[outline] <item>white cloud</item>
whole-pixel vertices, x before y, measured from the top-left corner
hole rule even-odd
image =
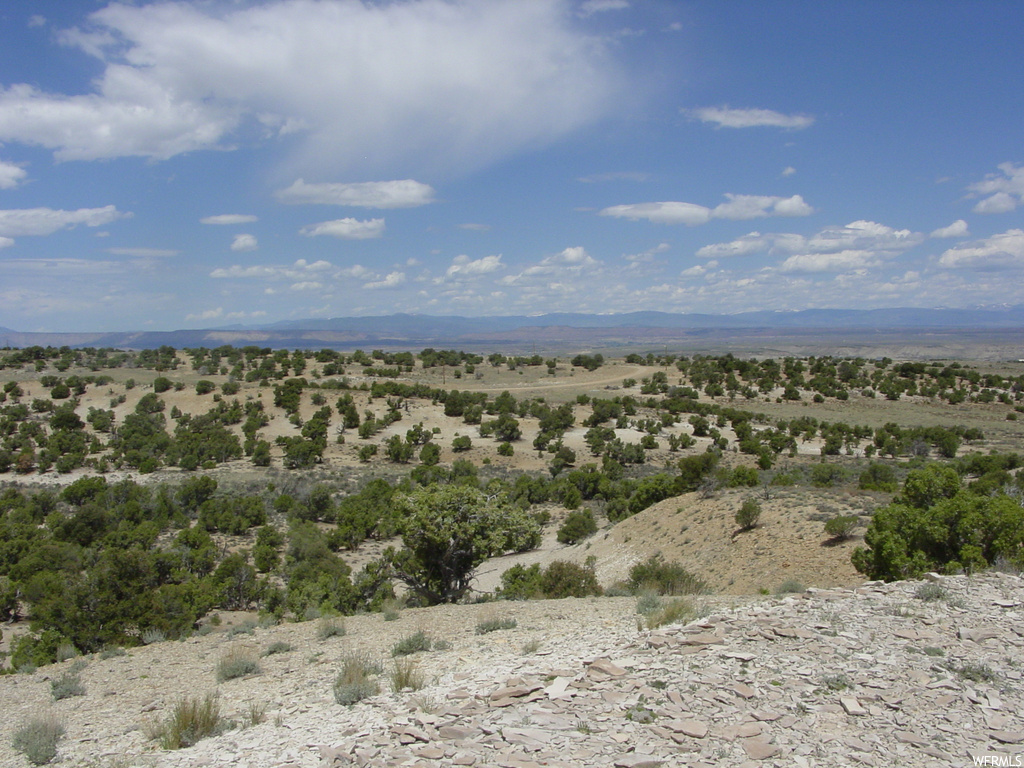
[[[780,174],[784,177],[788,177],[793,175],[797,172],[795,168],[791,166],[786,166]]]
[[[864,220],[858,220],[843,226],[828,227],[805,240],[796,235],[789,239],[776,239],[776,245],[791,251],[806,250],[815,253],[833,253],[843,250],[901,251],[919,244],[924,241],[924,235],[907,230],[896,230],[880,223]]]
[[[937,229],[930,233],[930,237],[935,238],[951,238],[968,236],[969,235],[967,222],[962,219],[959,219],[948,226]]]
[[[406,276],[404,272],[393,271],[386,276],[383,280],[366,283],[363,287],[370,290],[383,289],[388,289],[398,287],[406,281]]]
[[[578,14],[585,17],[595,13],[619,10],[624,10],[630,7],[628,0],[585,0],[580,4]]]
[[[939,260],[940,266],[950,269],[968,269],[991,270],[1024,268],[1024,229],[1011,229],[1006,232],[969,244],[960,245],[944,252]]]
[[[711,212],[713,218],[741,220],[773,216],[806,216],[813,213],[813,208],[806,204],[801,196],[797,195],[787,198],[782,197],[726,194],[730,202],[721,204]]]
[[[0,161],[0,189],[12,189],[18,186],[26,177],[27,173],[21,166],[11,163]]]
[[[209,225],[239,225],[258,221],[258,217],[253,215],[231,214],[224,214],[205,217],[200,219],[201,223]]]
[[[877,254],[870,251],[860,250],[844,250],[839,252],[827,253],[813,253],[794,255],[786,259],[779,267],[780,272],[844,272],[864,269],[880,265],[881,261]]]
[[[749,255],[768,250],[771,246],[771,236],[762,236],[761,233],[755,231],[733,241],[725,243],[709,244],[697,250],[696,255],[701,258],[715,259]]]
[[[339,238],[359,240],[381,238],[385,229],[385,219],[381,218],[366,220],[359,220],[352,218],[343,218],[304,227],[300,230],[300,234],[309,237],[327,235]]]
[[[737,109],[724,107],[709,107],[689,110],[688,114],[703,122],[716,123],[719,127],[738,128],[761,127],[763,126],[793,129],[804,129],[813,124],[814,118],[807,115],[788,115],[771,110],[754,108],[746,109]]]
[[[212,270],[209,277],[219,279],[242,278],[276,280],[286,280],[302,282],[325,273],[334,271],[334,265],[322,259],[309,264],[305,259],[299,259],[289,266],[259,265],[252,265],[248,266],[234,265],[228,268],[219,268]]]
[[[89,94],[45,93],[22,83],[0,92],[0,140],[50,147],[60,159],[94,159],[133,155],[163,158],[198,149],[230,147],[236,131],[252,125],[291,134],[295,167],[328,171],[426,165],[439,169],[477,167],[522,148],[557,139],[621,106],[616,97],[625,81],[605,42],[577,27],[563,0],[491,0],[483,4],[427,0],[375,3],[334,0],[272,0],[255,4],[160,2],[142,4],[112,3],[92,14],[84,28],[65,31],[60,40],[97,58],[103,69]]]
[[[234,238],[230,247],[231,250],[237,252],[244,252],[256,250],[258,247],[258,241],[256,237],[250,234],[237,234]]]
[[[973,207],[972,211],[981,214],[994,214],[1010,212],[1014,210],[1018,204],[1018,200],[1008,193],[1004,192],[998,192],[980,201]]]
[[[988,174],[983,181],[969,185],[968,189],[973,193],[986,196],[984,200],[979,201],[973,209],[975,213],[989,214],[1009,212],[1015,209],[1019,204],[1024,203],[1024,166],[1018,167],[1008,161],[997,166],[1001,173]]]
[[[278,191],[275,196],[282,202],[288,204],[322,204],[387,209],[417,207],[434,202],[435,191],[428,185],[410,179],[378,182],[340,183],[323,183],[307,184],[300,178],[289,187]]]
[[[80,209],[72,211],[44,208],[0,210],[0,235],[15,236],[46,236],[63,229],[73,228],[81,224],[90,227],[102,226],[120,219],[130,217],[130,213],[119,212],[113,204],[102,208]]]
[[[13,246],[16,242],[11,238],[0,236],[0,248],[4,248]]]
[[[473,261],[467,255],[460,255],[455,257],[445,273],[443,280],[463,280],[491,273],[503,268],[501,261],[500,255],[490,255]]]
[[[142,248],[129,248],[113,248],[107,249],[107,252],[113,255],[126,256],[140,258],[166,258],[178,255],[179,251],[168,249]]]
[[[775,196],[740,195],[727,193],[728,202],[719,205],[713,209],[700,205],[686,202],[658,202],[610,206],[600,211],[600,215],[635,220],[645,220],[655,223],[694,226],[704,224],[713,219],[743,220],[773,216],[805,216],[813,213],[813,208],[806,203],[799,194],[786,198]]]
[[[293,291],[313,291],[321,289],[323,287],[322,283],[315,281],[301,281],[291,285],[290,288]]]
[[[589,255],[583,247],[575,246],[565,249],[557,254],[546,257],[536,264],[528,267],[517,275],[506,276],[498,282],[503,285],[516,285],[531,280],[546,280],[550,289],[557,280],[578,281],[585,276],[596,274],[600,271],[602,263]]]
[[[377,275],[375,273],[359,264],[356,264],[351,267],[340,270],[339,275],[343,277],[350,278],[367,280],[374,279]]]
[[[627,204],[608,207],[600,211],[600,215],[634,220],[646,220],[653,223],[670,224],[684,224],[688,226],[694,226],[706,223],[711,219],[711,209],[696,204],[681,202],[653,202],[651,203]]]
[[[27,25],[31,28],[46,26],[46,19],[43,15],[35,14],[29,17]]]

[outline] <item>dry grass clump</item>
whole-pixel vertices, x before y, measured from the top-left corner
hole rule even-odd
[[[372,677],[380,674],[382,670],[380,664],[370,659],[364,654],[351,653],[343,659],[341,670],[333,683],[333,691],[335,699],[338,704],[349,706],[379,693],[379,683]]]
[[[201,740],[221,733],[233,725],[221,717],[219,704],[216,697],[211,693],[202,698],[188,697],[179,700],[165,722],[156,730],[155,735],[164,749],[179,749],[189,747]]]
[[[395,660],[391,673],[391,679],[392,689],[396,692],[407,690],[417,691],[426,686],[426,678],[419,669],[417,662],[413,659],[405,657]]]

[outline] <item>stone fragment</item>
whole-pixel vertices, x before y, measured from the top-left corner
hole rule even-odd
[[[618,758],[614,762],[615,768],[657,768],[664,764],[665,760],[648,755],[629,754]]]
[[[997,741],[1007,744],[1018,744],[1024,742],[1024,731],[1014,731],[998,730],[996,731],[991,731],[990,736]]]
[[[748,757],[754,760],[762,760],[770,758],[776,755],[780,752],[780,747],[757,738],[751,738],[742,740],[742,746]]]
[[[682,733],[692,738],[701,739],[705,738],[708,733],[708,725],[702,721],[694,720],[685,720],[672,723],[671,726],[676,732]]]
[[[609,677],[616,677],[626,675],[626,670],[616,665],[606,658],[600,658],[595,660],[588,665],[588,674],[594,672]]]
[[[977,643],[981,643],[987,640],[999,637],[999,632],[993,628],[982,628],[972,629],[960,628],[958,634],[961,640],[968,640]]]
[[[857,698],[850,696],[843,696],[839,698],[841,705],[848,715],[855,716],[864,716],[868,714],[868,712],[860,703]]]

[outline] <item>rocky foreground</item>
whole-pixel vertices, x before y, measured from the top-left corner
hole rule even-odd
[[[235,766],[253,768],[295,766],[497,766],[509,768],[540,766],[848,766],[1015,765],[1024,758],[1024,581],[1018,575],[990,574],[824,591],[731,604],[707,599],[708,614],[694,623],[639,630],[635,599],[613,598],[456,606],[404,611],[395,622],[378,615],[347,618],[345,635],[319,639],[316,621],[229,636],[227,632],[139,648],[117,658],[90,658],[80,675],[86,694],[54,702],[50,686],[74,661],[0,679],[0,764],[29,765],[11,746],[11,733],[33,714],[50,713],[62,717],[67,731],[53,763],[80,766]],[[162,751],[150,736],[180,698],[216,690],[223,715],[243,723],[252,712],[266,712],[263,723],[231,730],[184,750]],[[381,694],[349,707],[335,703],[331,687],[341,659],[356,650],[384,659]],[[428,684],[421,690],[389,691],[390,647],[420,629],[453,647],[411,655]],[[262,657],[259,673],[217,684],[214,669],[227,652],[247,648],[257,654],[275,643],[290,643],[292,650]],[[480,621],[515,618],[516,628],[476,635]]]

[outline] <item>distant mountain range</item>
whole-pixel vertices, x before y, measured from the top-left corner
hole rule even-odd
[[[824,309],[793,311],[762,311],[725,315],[703,314],[677,314],[647,311],[618,314],[555,313],[533,316],[462,317],[397,314],[382,316],[292,320],[259,326],[231,326],[197,330],[54,333],[28,333],[0,327],[0,346],[87,346],[143,349],[168,345],[176,348],[255,345],[280,348],[461,346],[469,347],[523,344],[613,346],[651,342],[659,345],[681,340],[745,337],[749,338],[822,336],[837,339],[846,333],[855,335],[942,331],[1024,330],[1024,305],[967,309],[933,309],[899,308],[866,310]]]

